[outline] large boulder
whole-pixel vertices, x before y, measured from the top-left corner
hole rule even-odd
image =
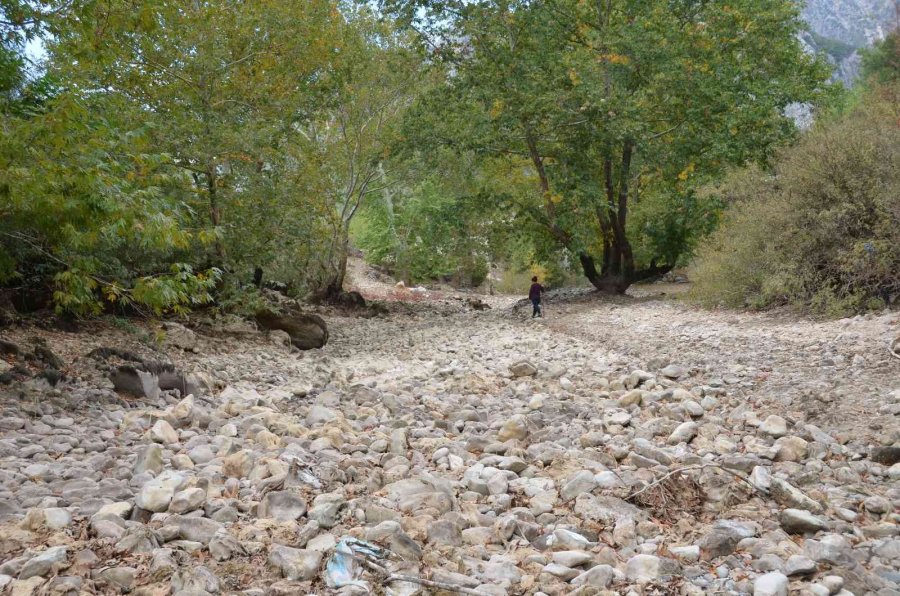
[[[290,336],[292,344],[299,349],[304,350],[321,348],[326,345],[329,336],[326,323],[320,316],[311,314],[279,314],[264,309],[256,314],[256,322],[264,330],[278,330],[285,331]]]

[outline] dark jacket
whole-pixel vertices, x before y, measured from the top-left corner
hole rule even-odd
[[[542,285],[536,282],[531,285],[529,292],[529,300],[540,300],[544,289]]]

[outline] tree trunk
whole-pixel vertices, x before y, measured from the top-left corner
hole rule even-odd
[[[633,277],[635,270],[633,251],[627,236],[627,230],[628,198],[630,170],[633,146],[630,140],[626,140],[623,148],[621,170],[619,185],[619,192],[617,216],[617,226],[621,243],[622,271],[625,278]]]
[[[379,171],[385,187],[383,192],[385,207],[387,213],[390,232],[393,234],[396,243],[395,256],[395,269],[394,274],[406,284],[410,284],[410,279],[409,266],[407,256],[408,251],[405,235],[401,234],[396,225],[396,217],[392,190],[386,183],[387,176],[384,171],[383,164],[379,164]]]
[[[217,187],[216,167],[214,163],[207,164],[206,177],[210,214],[210,220],[213,227],[218,228],[221,224],[221,212],[218,200]],[[223,244],[217,232],[215,243],[215,253],[222,266],[225,254]]]
[[[630,140],[626,140],[623,145],[620,165],[618,169],[619,179],[615,180],[615,170],[610,152],[604,160],[603,167],[605,196],[596,203],[595,213],[603,238],[603,252],[601,268],[598,273],[593,256],[586,252],[580,252],[579,257],[583,271],[588,280],[600,291],[620,294],[625,292],[633,283],[661,275],[671,270],[671,265],[657,266],[654,261],[647,269],[636,270],[633,250],[627,235],[627,227],[630,169],[635,146]]]
[[[325,300],[329,302],[336,302],[344,292],[343,286],[346,275],[349,246],[349,233],[348,224],[341,225],[341,236],[338,241],[338,260],[337,265],[331,279],[325,289],[324,296]]]

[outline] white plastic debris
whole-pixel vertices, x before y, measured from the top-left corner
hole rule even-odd
[[[350,537],[343,537],[335,547],[332,555],[326,565],[326,584],[332,588],[339,588],[347,586],[354,586],[363,588],[368,590],[370,587],[368,583],[357,578],[361,575],[363,568],[359,563],[359,559],[382,560],[389,556],[389,552],[371,543]]]

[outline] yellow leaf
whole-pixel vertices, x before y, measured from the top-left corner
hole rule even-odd
[[[490,111],[490,118],[495,119],[501,115],[504,108],[504,104],[502,100],[496,99],[494,102]]]
[[[678,179],[682,181],[686,181],[689,177],[695,170],[695,164],[691,163],[688,167],[683,170],[678,176]]]

